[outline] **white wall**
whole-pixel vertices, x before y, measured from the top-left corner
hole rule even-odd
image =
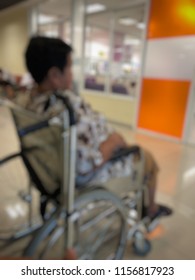
[[[25,72],[24,55],[24,51],[26,47],[28,40],[28,12],[26,7],[15,7],[17,8],[12,8],[1,12],[0,15],[0,67],[4,68],[12,73],[21,75]]]
[[[165,79],[182,80],[191,80],[193,76],[194,72],[195,58],[195,36],[180,36],[182,37],[162,38],[163,39],[150,40],[148,41],[146,62],[145,65],[145,72],[144,74],[145,78],[161,78]]]

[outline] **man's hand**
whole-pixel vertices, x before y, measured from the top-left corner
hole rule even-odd
[[[127,145],[125,141],[120,134],[116,133],[113,133],[108,137],[106,141],[102,142],[100,146],[100,151],[102,154],[104,162],[108,161],[112,156],[115,150],[118,150],[116,149],[127,147]]]

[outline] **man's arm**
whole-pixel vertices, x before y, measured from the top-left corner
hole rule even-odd
[[[107,162],[112,156],[114,152],[115,151],[120,148],[127,147],[127,145],[125,141],[119,133],[114,132],[103,142],[101,144],[99,149],[102,154],[103,159],[103,163]]]

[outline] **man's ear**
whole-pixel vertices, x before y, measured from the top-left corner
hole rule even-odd
[[[54,80],[54,82],[58,80],[59,79],[61,75],[61,71],[56,67],[51,67],[53,68],[50,68],[47,75],[49,80],[53,82]]]

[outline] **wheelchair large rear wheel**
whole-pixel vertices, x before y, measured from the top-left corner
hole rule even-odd
[[[96,189],[85,192],[78,197],[75,202],[75,209],[72,221],[74,225],[73,240],[74,238],[74,247],[76,251],[78,259],[122,259],[125,249],[127,232],[126,231],[126,223],[125,212],[122,201],[112,193],[100,188],[96,188]],[[65,228],[63,224],[63,219],[66,220],[62,213],[57,213],[47,221],[34,237],[25,251],[25,255],[38,259],[63,259],[64,253]]]

